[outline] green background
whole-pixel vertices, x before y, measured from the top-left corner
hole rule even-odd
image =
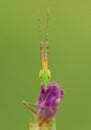
[[[37,13],[40,12],[41,20],[41,24],[43,32],[44,39],[45,39],[46,23],[46,17],[48,9],[50,8],[51,12],[49,28],[49,67],[52,73],[52,80],[57,82],[62,85],[65,92],[65,95],[59,110],[56,116],[57,130],[91,130],[91,100],[90,96],[91,94],[91,1],[89,0],[35,0],[14,0],[0,0],[0,130],[28,130],[30,120],[33,121],[33,116],[31,112],[23,106],[22,102],[23,100],[30,101],[35,103],[40,91],[40,82],[38,77],[40,68],[39,36],[37,18]]]

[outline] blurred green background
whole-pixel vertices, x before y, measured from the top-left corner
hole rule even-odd
[[[18,0],[14,1],[10,0],[0,0],[0,130],[28,130],[30,120],[33,121],[33,116],[31,112],[22,105],[22,100],[30,101],[35,103],[40,91],[40,82],[38,76],[40,68],[39,36],[37,18],[37,13],[40,12],[41,20],[41,24],[43,32],[44,38],[45,40],[46,18],[47,12],[50,7],[51,11],[49,30],[49,67],[52,73],[52,80],[56,80],[60,85],[62,85],[65,92],[65,95],[59,110],[56,116],[57,130],[91,130],[91,103],[90,99],[91,91],[91,1],[89,0],[35,0]]]

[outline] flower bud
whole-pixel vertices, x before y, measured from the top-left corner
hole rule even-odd
[[[44,84],[41,85],[41,91],[36,104],[38,106],[42,106],[40,107],[36,107],[36,110],[37,114],[45,119],[50,119],[54,118],[55,115],[58,110],[60,104],[64,94],[64,92],[60,86],[55,82],[49,82],[47,86]]]

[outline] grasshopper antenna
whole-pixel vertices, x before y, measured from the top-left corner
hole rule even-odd
[[[40,52],[41,64],[41,65],[43,69],[44,57],[44,53],[43,40],[41,28],[40,19],[40,15],[38,15],[38,24],[40,36]]]
[[[49,24],[49,17],[50,13],[48,11],[47,17],[46,30],[46,35],[45,48],[45,59],[47,68],[48,70],[48,52],[49,54],[48,49],[49,51],[48,44],[48,36]]]

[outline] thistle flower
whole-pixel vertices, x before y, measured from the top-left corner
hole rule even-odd
[[[57,111],[58,111],[59,105],[60,104],[64,94],[64,92],[61,87],[62,86],[60,86],[55,82],[49,82],[47,86],[44,84],[41,85],[41,91],[36,104],[37,106],[41,106],[45,108],[46,109],[39,108],[41,107],[36,107],[36,111],[37,115],[39,115],[44,119],[52,119],[54,118]]]
[[[55,116],[57,112],[62,99],[64,94],[64,92],[61,87],[62,86],[60,86],[55,82],[50,82],[46,85],[47,84],[41,84],[41,90],[40,94],[36,103],[36,105],[35,105],[31,103],[23,102],[25,106],[26,105],[34,114],[35,116],[35,125],[34,123],[33,127],[32,126],[31,125],[30,130],[32,130],[32,127],[34,130],[55,130]],[[31,106],[35,106],[36,108],[34,111],[31,107]]]

